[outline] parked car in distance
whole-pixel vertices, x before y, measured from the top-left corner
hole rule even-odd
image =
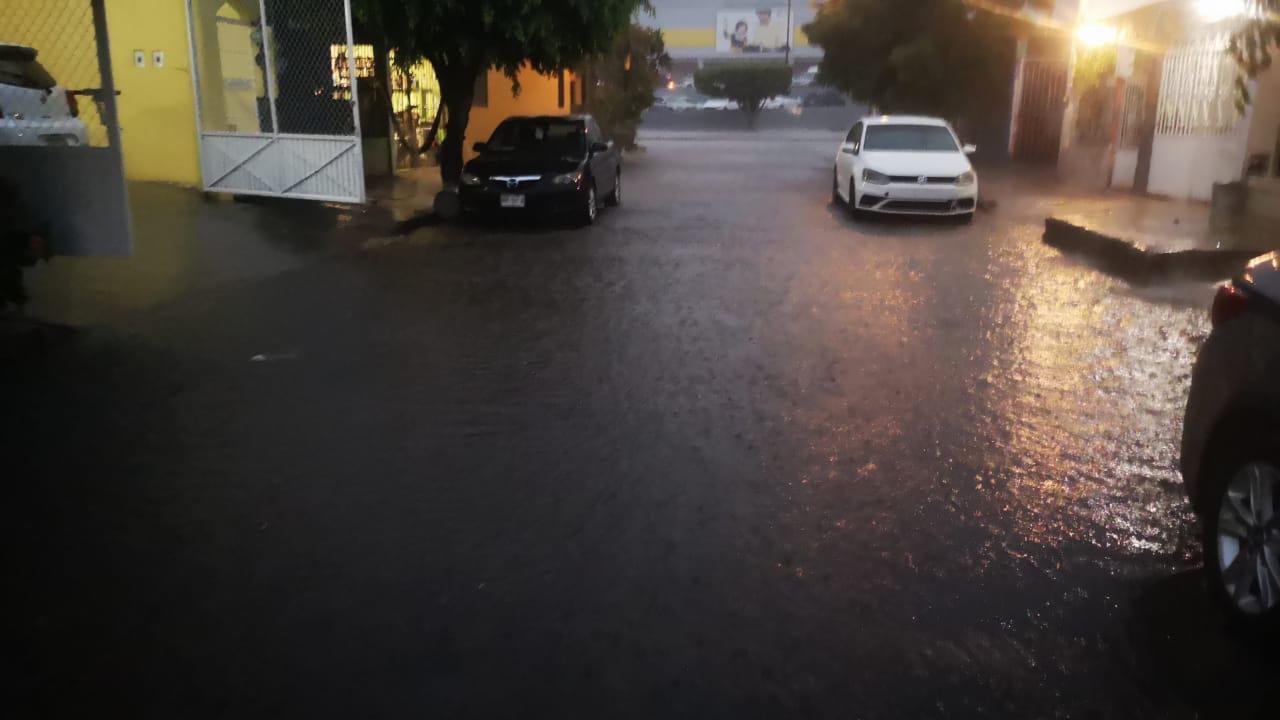
[[[1186,491],[1202,523],[1203,558],[1211,592],[1238,627],[1270,633],[1280,629],[1280,253],[1272,253],[1251,261],[1240,276],[1219,288],[1211,310],[1212,331],[1200,351],[1194,369],[1184,421],[1180,465]]]
[[[852,214],[863,212],[906,214],[948,215],[971,221],[977,205],[978,179],[967,156],[976,151],[975,147],[961,144],[950,125],[942,119],[918,116],[884,116],[865,118],[854,125],[837,152],[833,174],[832,201],[847,206]]]
[[[79,110],[75,96],[62,87],[37,60],[37,50],[30,47],[11,44],[0,44],[0,145],[77,146],[86,145],[88,141],[86,125],[78,119]]]
[[[491,215],[501,213],[527,211],[549,214],[567,214],[586,226],[595,222],[600,205],[619,206],[622,199],[622,167],[620,150],[604,136],[595,120],[589,115],[514,117],[506,119],[496,128],[488,142],[475,144],[474,150],[480,154],[465,165],[459,189],[459,200],[464,213]]]
[[[762,109],[769,110],[793,110],[801,107],[802,103],[800,98],[789,96],[778,96],[765,101]]]
[[[815,65],[809,67],[806,71],[798,75],[793,78],[793,86],[798,87],[811,87],[816,81],[819,66]]]
[[[845,95],[835,90],[829,89],[822,89],[806,94],[802,99],[802,105],[805,107],[842,107],[847,104],[847,99]]]
[[[738,104],[734,101],[724,98],[709,98],[701,103],[698,109],[707,110],[734,110],[738,109]]]
[[[685,96],[676,96],[668,101],[667,106],[674,111],[684,111],[697,109],[700,104]]]

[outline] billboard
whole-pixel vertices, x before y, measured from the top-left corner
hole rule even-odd
[[[717,13],[716,50],[721,53],[741,53],[780,52],[789,45],[788,30],[795,25],[785,6],[779,8],[724,10]]]

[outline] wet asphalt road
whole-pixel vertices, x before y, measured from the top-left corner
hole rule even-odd
[[[426,229],[301,264],[285,273],[204,289],[54,342],[40,363],[18,367],[3,380],[12,403],[4,525],[10,696],[34,718],[118,711],[130,717],[1225,717],[1270,717],[1276,666],[1224,633],[1201,597],[1195,527],[1175,472],[1180,416],[1196,346],[1207,332],[1205,287],[1134,291],[1040,244],[1047,208],[1073,203],[1041,178],[992,172],[984,187],[1001,204],[969,226],[932,222],[854,222],[828,203],[831,143],[754,139],[656,142],[627,164],[625,205],[588,230],[486,224]]]

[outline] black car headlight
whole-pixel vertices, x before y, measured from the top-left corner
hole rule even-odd
[[[582,172],[573,172],[553,176],[551,182],[556,185],[577,185],[581,182],[582,176]]]
[[[467,172],[463,172],[460,179],[463,185],[472,186],[480,186],[485,181],[480,177],[472,173]]]

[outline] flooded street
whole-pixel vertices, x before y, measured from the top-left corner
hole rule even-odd
[[[999,203],[972,223],[851,219],[829,201],[833,141],[764,136],[651,141],[625,164],[625,203],[587,230],[486,223],[433,227],[303,263],[279,274],[206,288],[75,333],[0,382],[17,411],[3,428],[11,493],[1,512],[9,575],[5,634],[19,651],[16,696],[55,717],[111,708],[133,717],[1161,717],[1269,717],[1276,667],[1207,622],[1194,520],[1176,467],[1182,415],[1197,345],[1208,332],[1209,286],[1133,289],[1041,244],[1044,217],[1075,202],[1047,178],[1005,170],[983,175],[983,194]]]

